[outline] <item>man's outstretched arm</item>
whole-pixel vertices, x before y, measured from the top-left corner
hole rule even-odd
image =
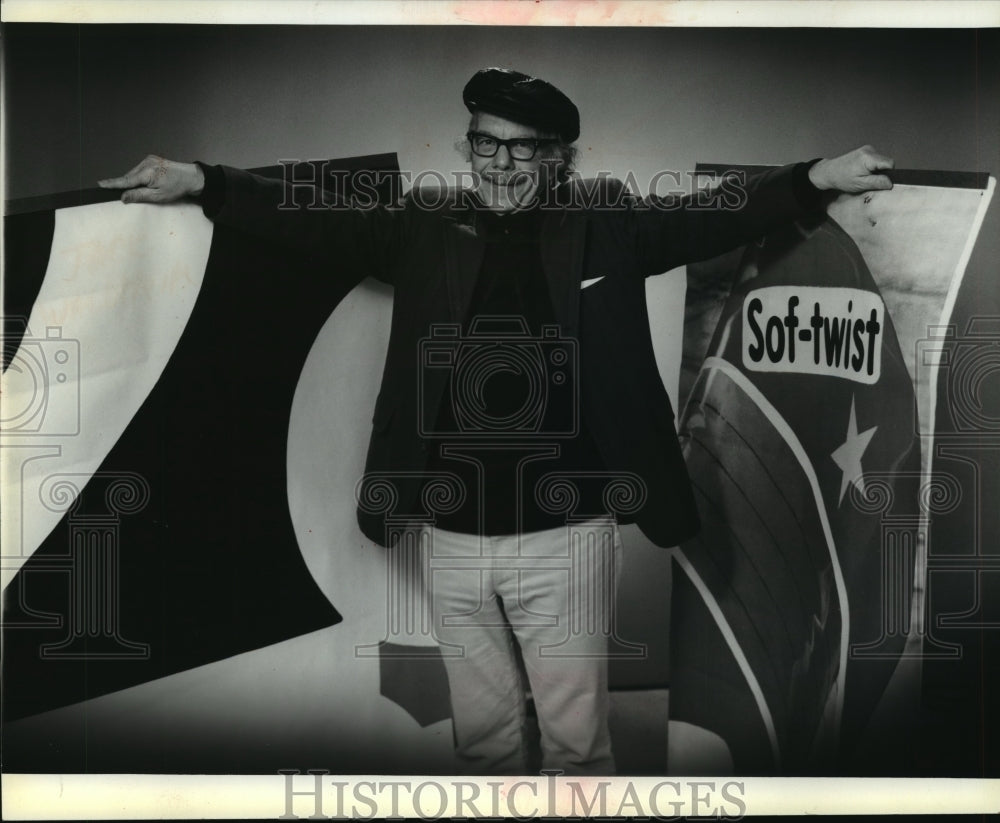
[[[867,191],[892,189],[892,182],[884,172],[893,167],[893,160],[869,146],[865,146],[837,157],[773,169],[746,179],[745,185],[737,189],[723,185],[717,190],[718,196],[705,192],[674,200],[651,197],[645,201],[646,207],[633,212],[633,229],[640,269],[647,275],[657,274],[683,264],[710,258],[758,238],[783,225],[822,207],[824,190],[855,194]]]
[[[391,284],[403,241],[405,217],[402,211],[377,206],[370,208],[300,208],[294,205],[283,181],[261,177],[239,169],[173,161],[150,154],[124,176],[97,181],[102,188],[122,190],[121,200],[125,203],[167,204],[187,198],[197,198],[208,218],[262,238],[277,242],[295,251],[317,256],[331,266],[335,275],[357,282],[369,275]]]

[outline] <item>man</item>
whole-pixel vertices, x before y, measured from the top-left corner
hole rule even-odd
[[[467,773],[526,772],[524,671],[537,712],[544,766],[572,773],[612,774],[614,767],[607,724],[607,643],[612,631],[611,601],[620,546],[617,525],[634,521],[657,545],[672,546],[694,534],[699,521],[673,427],[673,411],[656,369],[645,302],[644,278],[733,248],[819,207],[823,189],[853,192],[892,187],[882,171],[893,163],[866,147],[837,158],[785,167],[751,179],[737,197],[637,201],[612,183],[589,187],[571,179],[572,145],[580,133],[577,107],[554,86],[511,70],[480,70],[462,93],[471,117],[467,138],[474,188],[441,198],[412,195],[403,209],[278,210],[283,185],[238,170],[147,158],[126,175],[100,184],[124,190],[123,202],[165,202],[196,196],[210,218],[307,250],[348,287],[370,275],[393,285],[396,307],[357,511],[363,533],[386,545],[385,498],[371,491],[379,483],[391,485],[392,516],[420,519],[432,558],[423,580],[448,673],[458,762]],[[427,489],[437,481],[451,482],[449,500],[434,502]]]

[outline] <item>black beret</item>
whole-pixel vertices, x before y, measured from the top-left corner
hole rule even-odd
[[[496,68],[486,68],[477,72],[466,85],[463,91],[463,101],[470,112],[483,111],[525,125],[556,134],[567,143],[575,141],[580,133],[579,114],[577,108],[565,94],[548,82],[511,70]]]

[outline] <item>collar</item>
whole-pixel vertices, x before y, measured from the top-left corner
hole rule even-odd
[[[537,242],[541,231],[542,211],[537,200],[525,208],[507,212],[498,212],[486,208],[475,194],[473,208],[473,224],[477,236],[487,242]]]

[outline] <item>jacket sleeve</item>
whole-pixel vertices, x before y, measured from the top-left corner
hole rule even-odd
[[[808,170],[815,161],[772,169],[740,181],[736,178],[727,178],[713,190],[675,198],[648,197],[631,208],[626,214],[626,230],[634,247],[637,263],[643,276],[658,274],[680,265],[711,258],[751,241],[782,225],[820,209],[823,195],[808,180]]]
[[[321,265],[330,267],[333,275],[358,282],[368,275],[391,284],[403,242],[405,216],[403,210],[378,206],[367,208],[344,206],[310,208],[294,204],[291,190],[286,188],[283,181],[259,176],[236,168],[200,164],[205,172],[206,186],[200,198],[205,214],[214,221],[280,244],[301,254],[312,257]]]

